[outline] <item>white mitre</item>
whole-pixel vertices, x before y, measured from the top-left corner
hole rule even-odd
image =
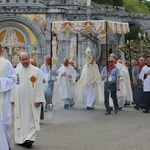
[[[90,50],[89,45],[86,50],[86,53],[84,57],[84,60],[86,64],[90,64],[93,63],[91,64],[95,63],[93,55],[91,53],[91,48]]]

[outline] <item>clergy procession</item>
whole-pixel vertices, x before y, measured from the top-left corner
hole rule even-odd
[[[89,50],[85,53],[84,60],[85,63],[80,74],[75,66],[73,60],[69,60],[68,58],[64,58],[60,67],[55,64],[52,60],[52,58],[49,54],[45,58],[45,62],[39,69],[34,59],[30,59],[30,55],[26,52],[22,52],[19,56],[20,63],[14,68],[9,61],[2,57],[3,51],[2,45],[0,48],[0,150],[14,150],[14,144],[16,144],[25,148],[31,148],[35,141],[36,141],[37,133],[40,129],[40,120],[43,120],[45,115],[51,112],[55,108],[54,104],[53,93],[56,83],[59,88],[59,97],[62,109],[67,110],[77,109],[76,105],[77,103],[81,104],[82,108],[90,112],[94,111],[98,105],[104,105],[105,109],[105,115],[118,114],[127,106],[132,106],[136,110],[141,110],[145,113],[149,113],[150,109],[150,56],[139,58],[138,63],[135,63],[127,68],[123,62],[115,54],[111,53],[106,64],[101,71],[95,61],[94,57]],[[11,122],[11,115],[14,116],[14,143],[12,142],[10,134]]]

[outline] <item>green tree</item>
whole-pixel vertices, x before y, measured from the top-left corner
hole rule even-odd
[[[111,0],[113,1],[113,5],[116,6],[123,6],[123,0]]]
[[[115,6],[121,6],[126,8],[124,9],[128,12],[141,13],[146,14],[150,13],[150,2],[146,0],[94,0],[92,1],[98,4],[110,5]]]
[[[129,0],[124,0],[123,2],[123,6],[124,6],[126,11],[129,12],[142,13],[146,14],[149,13],[149,10],[146,4],[143,2],[139,0],[131,0],[133,1]]]
[[[128,36],[130,39],[131,40],[139,40],[138,33],[143,33],[143,30],[141,30],[141,27],[137,25],[134,25],[130,27],[130,34],[129,32]]]
[[[93,0],[93,2],[100,4],[108,5],[119,6],[123,6],[123,0]]]

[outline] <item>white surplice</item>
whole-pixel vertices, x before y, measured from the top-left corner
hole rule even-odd
[[[10,104],[11,90],[16,84],[16,75],[13,67],[11,63],[7,60],[2,57],[0,57],[0,150],[6,150],[13,149],[13,147],[10,136],[9,129],[10,131],[11,121],[11,106]]]
[[[104,101],[104,89],[103,87],[104,85],[101,79],[101,77],[97,64],[85,64],[83,68],[81,76],[76,86],[76,99],[81,102],[82,100],[83,104],[84,109],[85,108],[90,107],[92,108],[94,106],[95,102],[102,101]]]
[[[139,77],[143,82],[143,91],[146,92],[150,92],[150,75],[146,75],[148,76],[144,79],[144,75],[149,71],[150,71],[150,67],[147,67],[147,65],[143,67],[139,76]]]
[[[18,77],[17,81],[18,83],[13,90],[13,96],[12,101],[14,101],[14,105],[15,123],[14,128],[15,126],[15,142],[19,144],[21,144],[25,142],[26,140],[35,141],[36,137],[36,131],[39,130],[40,130],[39,122],[40,118],[40,107],[35,108],[35,102],[45,102],[44,91],[44,89],[42,81],[43,78],[41,73],[39,69],[38,68],[31,65],[28,65],[30,66],[26,68],[22,66],[19,67],[15,70]]]
[[[57,80],[59,87],[60,99],[63,100],[68,99],[73,100],[74,98],[73,94],[74,92],[74,85],[77,73],[76,75],[76,73],[75,69],[71,66],[70,65],[66,67],[63,64],[63,66],[59,68],[58,72],[59,72],[57,79]],[[60,76],[65,72],[67,75],[65,76]],[[73,78],[68,78],[68,75],[71,75],[72,77]],[[64,103],[65,105],[65,102]]]

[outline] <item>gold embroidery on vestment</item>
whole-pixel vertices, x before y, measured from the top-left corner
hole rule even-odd
[[[37,80],[35,76],[31,76],[30,79],[30,80],[32,83],[32,87],[34,87],[34,82]]]

